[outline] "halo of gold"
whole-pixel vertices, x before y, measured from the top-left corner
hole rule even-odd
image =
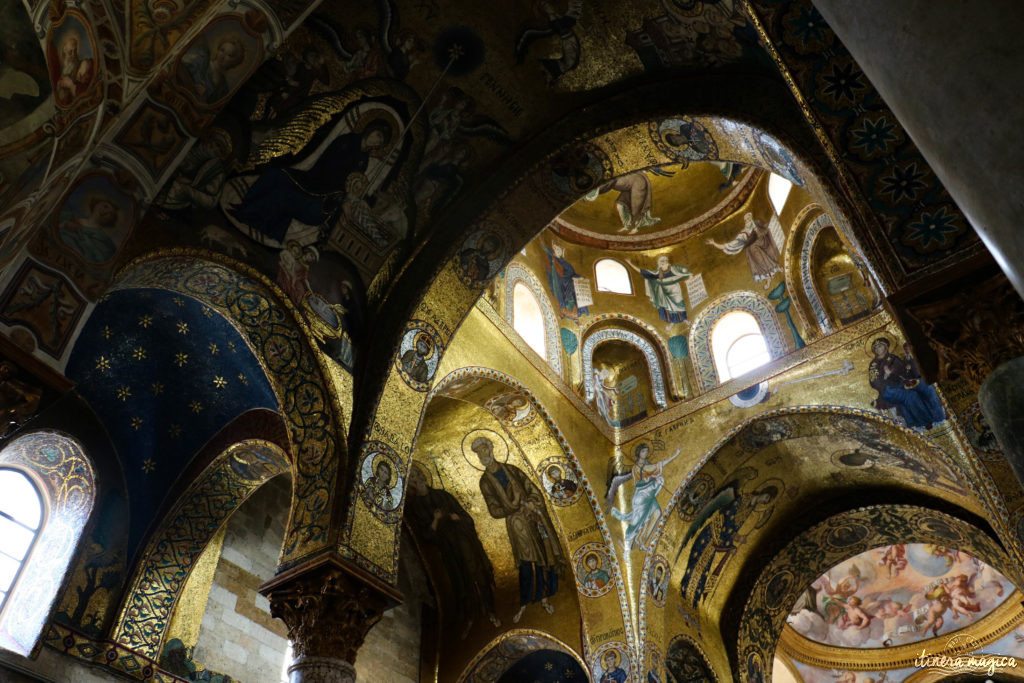
[[[603,668],[604,662],[610,652],[615,655],[615,664],[613,668],[618,668],[621,663],[621,655],[617,649],[613,648],[609,648],[609,649],[601,653],[600,658],[600,663]]]
[[[504,438],[498,433],[488,429],[477,429],[467,433],[462,442],[462,453],[468,465],[478,471],[483,472],[484,468],[480,464],[475,452],[471,450],[471,445],[476,438],[482,436],[486,437],[492,443],[494,459],[498,462],[503,464],[507,462],[509,451],[508,445]],[[504,458],[500,452],[502,448],[504,449]],[[477,464],[473,464],[475,460]]]
[[[375,476],[380,462],[383,459],[388,465],[390,475],[387,487],[389,490],[393,488],[397,481],[397,472],[394,464],[384,453],[377,453],[373,459],[372,464],[372,475]]]
[[[894,337],[888,333],[883,332],[878,334],[872,334],[867,337],[864,348],[866,355],[870,358],[875,358],[875,356],[872,348],[876,340],[884,338],[889,342],[889,351],[893,352],[894,349],[898,348]]]
[[[412,460],[410,470],[414,468],[420,471],[423,475],[429,488],[434,488],[433,483],[433,475],[428,466],[420,461]]]

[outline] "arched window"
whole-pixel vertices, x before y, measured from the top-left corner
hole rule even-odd
[[[3,617],[4,609],[38,537],[42,526],[44,509],[42,497],[34,482],[22,471],[10,468],[0,468],[0,624]]]
[[[595,272],[597,287],[597,291],[609,292],[623,294],[633,294],[629,273],[625,266],[613,259],[606,258],[595,262]]]
[[[757,320],[750,314],[744,311],[733,311],[721,317],[712,328],[711,343],[716,369],[721,382],[740,376],[770,361],[771,356]]]
[[[546,350],[544,320],[540,304],[533,292],[523,282],[517,282],[513,291],[513,327],[527,344],[542,358],[546,358]]]
[[[771,173],[768,184],[768,191],[769,197],[777,215],[781,214],[784,205],[792,188],[792,183],[779,175]]]
[[[17,438],[0,451],[0,562],[0,587],[4,589],[0,611],[0,649],[27,656],[36,644],[76,551],[95,499],[95,478],[91,464],[76,441],[58,433],[36,432]]]

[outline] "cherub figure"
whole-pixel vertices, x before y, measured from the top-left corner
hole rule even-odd
[[[967,574],[960,574],[945,583],[950,599],[950,607],[953,613],[953,618],[957,619],[961,614],[973,621],[973,614],[980,611],[980,603],[971,599],[976,596],[972,585],[977,574],[972,575],[969,581]]]
[[[941,585],[925,594],[925,598],[931,601],[924,618],[924,623],[921,629],[921,633],[926,633],[931,627],[933,636],[938,636],[938,631],[944,624],[944,614],[951,605],[951,599],[944,587]]]
[[[861,597],[853,596],[845,603],[840,603],[845,610],[845,614],[840,618],[839,626],[844,630],[852,627],[859,631],[869,627],[874,616],[865,611],[861,606],[862,602]]]
[[[889,577],[894,578],[898,576],[900,572],[907,567],[906,550],[905,545],[901,544],[895,544],[887,547],[884,552],[882,558],[879,562],[879,565],[887,568]]]

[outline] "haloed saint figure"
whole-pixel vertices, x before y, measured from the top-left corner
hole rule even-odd
[[[552,523],[548,515],[541,491],[522,470],[512,465],[500,463],[495,459],[493,442],[483,435],[472,440],[471,447],[484,469],[479,485],[489,513],[493,518],[505,520],[508,537],[518,570],[520,606],[512,621],[519,622],[528,604],[539,601],[543,609],[549,614],[554,613],[554,606],[547,600],[558,591],[558,576],[565,561]]]

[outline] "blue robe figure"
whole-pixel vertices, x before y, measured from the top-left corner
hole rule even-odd
[[[551,249],[544,248],[548,258],[547,266],[549,287],[558,304],[560,315],[567,317],[576,318],[581,315],[587,315],[589,312],[587,307],[577,307],[574,279],[584,277],[578,274],[573,267],[564,257],[564,248],[557,244],[553,244]]]
[[[726,485],[704,507],[698,514],[680,545],[680,553],[696,532],[696,537],[688,557],[685,573],[681,581],[681,591],[684,596],[689,596],[692,605],[695,609],[703,598],[708,578],[712,573],[715,557],[719,552],[726,553],[714,568],[715,576],[720,571],[727,558],[737,550],[734,540],[754,511],[776,499],[779,492],[777,487],[771,485],[744,495],[738,495],[738,482],[734,481]],[[767,520],[770,511],[766,511],[755,528],[760,528]],[[709,553],[705,552],[709,546],[714,546]],[[696,576],[696,585],[690,586]]]
[[[873,358],[869,366],[869,382],[878,393],[878,397],[873,404],[881,410],[894,408],[910,429],[931,429],[933,424],[943,422],[946,418],[942,405],[934,388],[923,381],[915,365],[909,355],[904,359],[890,353],[890,341],[885,337],[880,337],[872,343]]]
[[[345,196],[345,181],[353,173],[361,173],[366,171],[372,153],[391,142],[391,127],[386,121],[372,121],[361,133],[350,133],[339,135],[328,144],[313,164],[307,169],[277,167],[264,171],[248,190],[240,203],[232,207],[233,217],[268,238],[282,245],[293,220],[308,226],[323,226],[329,222],[339,209]]]

